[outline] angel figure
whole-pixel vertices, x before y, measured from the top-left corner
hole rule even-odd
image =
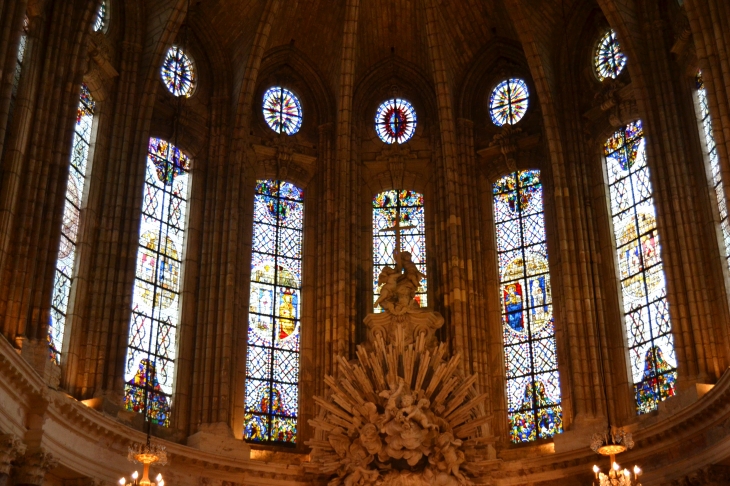
[[[412,285],[416,291],[420,285],[421,280],[427,276],[419,271],[415,263],[412,262],[412,256],[410,252],[402,252],[400,255],[400,263],[402,267],[404,272],[404,276],[411,285]]]
[[[437,437],[435,448],[437,453],[429,458],[429,462],[437,467],[441,471],[452,474],[462,484],[467,482],[466,477],[459,471],[459,467],[465,460],[464,452],[458,449],[464,443],[459,439],[455,439],[452,433],[446,432]],[[436,458],[442,457],[442,461]]]
[[[413,398],[410,399],[410,404],[401,409],[406,419],[412,420],[425,429],[438,431],[439,427],[437,424],[433,423],[427,413],[429,410],[430,404],[430,400],[423,398],[419,400],[417,404],[413,403]],[[405,399],[404,404],[405,406]]]
[[[379,396],[387,399],[387,402],[385,406],[385,412],[379,421],[381,426],[381,431],[385,433],[385,426],[392,418],[396,417],[398,410],[398,398],[402,395],[405,384],[403,379],[399,377],[397,388],[390,384],[390,390],[384,390],[379,393]]]
[[[382,285],[378,299],[375,302],[375,306],[381,305],[382,308],[386,310],[392,310],[394,304],[390,301],[395,294],[396,294],[397,282],[401,275],[400,271],[386,265],[381,271],[378,278],[378,284]]]

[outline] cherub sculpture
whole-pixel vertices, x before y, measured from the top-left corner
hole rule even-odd
[[[440,471],[452,474],[462,484],[467,482],[466,477],[459,471],[459,467],[465,460],[465,456],[463,451],[459,450],[463,442],[459,439],[455,439],[452,433],[446,432],[437,437],[434,449],[436,453],[429,457],[429,462],[435,466]]]
[[[396,294],[397,282],[401,275],[399,271],[389,266],[385,266],[380,273],[378,279],[378,283],[382,286],[380,290],[380,295],[375,302],[375,306],[379,305],[386,310],[392,311],[394,307],[392,300]]]
[[[385,266],[379,275],[378,282],[381,286],[380,295],[374,305],[379,305],[385,310],[397,315],[420,310],[420,305],[415,299],[415,295],[425,275],[419,271],[416,265],[412,260],[411,252],[396,252],[394,255],[395,267]]]
[[[411,398],[410,404],[401,409],[406,419],[411,420],[417,423],[426,430],[432,430],[439,431],[439,426],[431,420],[428,414],[429,413],[430,401],[425,398],[421,398],[416,405]]]

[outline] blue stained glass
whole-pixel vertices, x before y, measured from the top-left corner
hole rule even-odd
[[[263,112],[265,120],[271,129],[278,133],[284,133],[288,135],[292,135],[298,132],[302,123],[302,111],[301,104],[297,96],[291,91],[281,87],[272,87],[264,93],[263,102]],[[286,187],[281,190],[286,191]]]
[[[520,79],[515,78],[505,80],[496,86],[491,95],[489,103],[490,115],[494,124],[498,126],[502,126],[506,124],[513,125],[520,121],[524,116],[527,110],[529,103],[529,91],[525,82]]]
[[[93,32],[102,32],[106,28],[107,20],[107,8],[106,1],[102,0],[96,16],[95,22],[93,26]]]
[[[622,51],[614,30],[612,28],[602,36],[597,45],[594,57],[594,67],[598,78],[601,82],[608,78],[613,79],[617,78],[624,68],[626,64],[627,60],[625,55]]]
[[[397,250],[411,253],[411,258],[421,273],[426,274],[426,253],[424,199],[421,193],[405,190],[389,190],[376,195],[373,200],[373,302],[377,302],[382,285],[379,281],[379,276],[384,267],[395,265],[394,255]],[[422,307],[427,307],[427,279],[423,278],[414,298]],[[374,306],[377,313],[383,309]],[[399,241],[400,247],[396,248]]]
[[[518,443],[551,437],[563,431],[561,397],[552,307],[552,295],[546,245],[545,227],[543,213],[543,192],[539,170],[513,172],[493,184],[494,208],[501,289],[500,298],[502,305],[503,333],[507,387],[506,385],[511,442]]]
[[[726,197],[723,189],[719,156],[713,132],[711,116],[709,110],[709,102],[701,72],[697,73],[696,81],[698,104],[697,108],[704,138],[706,152],[709,160],[709,173],[713,188],[714,196],[717,206],[720,218],[720,228],[726,261],[729,269],[730,267],[730,222],[728,219],[728,211]]]
[[[62,220],[60,247],[58,251],[52,296],[48,339],[51,359],[55,364],[60,364],[69,299],[76,256],[76,249],[81,213],[81,207],[87,179],[88,158],[95,107],[95,103],[86,85],[82,84],[81,88],[74,135]]]
[[[297,435],[301,287],[301,251],[303,228],[303,191],[290,183],[274,180],[259,180],[256,185],[254,197],[254,228],[249,305],[249,313],[243,434],[246,441],[262,443],[296,444]]]
[[[177,46],[172,46],[167,52],[160,71],[162,79],[169,92],[178,97],[189,97],[193,94],[196,83],[196,73],[192,61],[182,49]]]
[[[641,121],[636,121],[618,131],[603,144],[609,183],[610,207],[617,250],[617,263],[619,272],[631,369],[634,386],[637,410],[639,414],[655,410],[660,402],[675,394],[676,374],[676,360],[666,297],[666,288],[649,171],[646,161],[645,141]]]
[[[145,409],[145,391],[147,391],[146,419],[159,425],[169,426],[171,401],[177,346],[176,334],[179,323],[179,310],[187,209],[187,196],[190,183],[190,160],[181,150],[164,140],[151,137],[149,141],[143,195],[141,223],[127,352],[125,367],[125,394],[124,403],[127,410],[142,413]]]
[[[396,143],[401,144],[407,142],[414,134],[417,123],[417,119],[415,110],[411,103],[403,99],[396,98],[385,101],[381,104],[376,112],[375,121],[375,125],[376,131],[380,139],[384,142],[390,144]]]

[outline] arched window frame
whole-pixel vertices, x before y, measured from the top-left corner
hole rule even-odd
[[[97,110],[96,104],[87,86],[83,83],[80,88],[80,93],[69,165],[62,215],[62,224],[51,298],[50,317],[48,331],[49,359],[56,365],[60,365],[62,356],[68,345],[69,318],[72,311],[73,296],[78,268],[78,243],[82,240],[83,222],[93,159],[93,144],[95,139],[98,119],[95,115]]]
[[[192,179],[190,159],[184,150],[165,140],[152,137],[149,142],[145,166],[142,208],[130,322],[125,362],[124,408],[141,414],[147,406],[145,419],[162,426],[170,426],[170,414],[175,388],[175,372],[180,341],[177,336],[181,327],[181,297],[183,290],[186,251],[188,242]],[[154,330],[156,340],[154,344],[149,338]],[[164,236],[165,242],[164,249],[160,243]],[[145,398],[145,388],[150,393]]]
[[[426,228],[427,224],[426,215],[426,198],[424,193],[409,189],[392,189],[379,192],[373,196],[371,204],[371,218],[373,243],[371,247],[372,263],[372,312],[382,312],[382,308],[375,305],[379,297],[383,282],[379,281],[380,272],[387,266],[395,267],[394,252],[397,239],[394,229],[390,231],[386,229],[394,226],[393,215],[401,215],[398,226],[417,226],[411,229],[398,230],[404,234],[400,250],[410,252],[412,259],[421,273],[425,275],[416,293],[416,298],[422,307],[428,307],[428,252]],[[398,196],[395,204],[389,204],[383,199],[387,195],[391,198]]]
[[[244,440],[256,444],[292,447],[302,443],[300,439],[302,402],[300,390],[302,379],[299,371],[302,349],[303,294],[305,211],[306,201],[302,186],[291,182],[274,178],[261,178],[256,181],[253,197],[253,225],[250,286],[243,391],[243,420],[241,433]],[[265,265],[272,259],[274,264],[270,279]],[[273,397],[279,397],[274,411]],[[266,309],[268,300],[271,309]]]
[[[666,280],[663,269],[664,263],[660,253],[661,239],[657,229],[655,196],[651,182],[651,174],[646,155],[646,136],[640,119],[617,130],[612,130],[601,145],[601,165],[606,197],[606,205],[613,263],[615,269],[617,292],[627,363],[628,382],[632,385],[634,407],[638,415],[655,410],[660,402],[675,394],[677,374],[671,322],[666,293]],[[635,159],[629,166],[628,175],[617,172],[612,177],[609,157],[630,144],[621,144],[612,150],[608,148],[609,141],[623,131],[630,143],[639,142],[639,147]],[[648,287],[642,287],[651,301],[634,308],[630,293],[632,284],[638,282],[643,286],[647,275],[659,275],[660,287],[651,290],[657,293],[647,292]],[[650,339],[641,341],[635,338],[638,325],[634,325],[645,311],[650,320],[652,315],[661,317],[665,322],[656,335],[650,333]],[[618,192],[613,192],[613,187],[629,181],[633,202],[634,194],[640,194],[640,201],[616,209]],[[643,241],[647,242],[647,247],[653,246],[655,258],[645,270],[641,253],[637,253],[640,270],[629,273],[637,269],[632,258],[632,249],[644,248]],[[662,363],[669,359],[675,364],[657,374],[643,368],[647,358],[651,358],[650,364]],[[640,192],[634,193],[633,177],[639,173],[648,175],[648,184],[634,184]],[[659,355],[654,350],[654,344],[667,341],[671,343],[670,356],[666,359],[667,345]],[[639,227],[638,236],[619,242],[621,234],[630,236],[632,223],[643,222],[643,226],[635,223],[634,227]],[[659,398],[646,402],[650,397],[649,388],[655,384],[666,389],[658,392]],[[617,221],[624,231],[617,237]],[[649,344],[650,357],[645,348]],[[647,217],[654,218],[653,225]],[[636,124],[640,125],[641,129],[636,129]]]
[[[699,131],[709,188],[713,207],[718,219],[717,225],[719,245],[725,261],[725,266],[730,272],[730,221],[728,214],[727,200],[724,190],[722,176],[722,167],[713,132],[713,122],[710,110],[709,101],[701,71],[698,71],[694,81],[694,99]]]
[[[508,431],[512,443],[523,443],[550,438],[563,431],[565,408],[557,360],[558,346],[554,320],[554,304],[551,298],[549,258],[544,203],[544,184],[541,171],[537,169],[521,169],[496,179],[490,186],[492,216],[495,226],[495,236],[498,280],[501,340],[504,352],[505,406]],[[526,339],[508,341],[509,337],[519,336],[519,330],[513,328],[506,319],[521,314],[524,323],[524,304],[520,311],[510,311],[506,306],[505,289],[514,283],[529,281],[532,285],[536,281],[543,291],[543,304],[536,307],[531,304],[527,310],[528,331]],[[534,360],[530,363],[528,372],[518,376],[510,369],[516,355],[509,350],[526,346],[531,349],[552,349],[552,365],[542,370],[535,370]],[[508,262],[521,257],[525,260],[526,250],[543,246],[545,271],[530,274],[524,277],[505,278],[505,272],[511,268]],[[497,199],[501,196],[509,198],[514,193],[514,201],[521,201],[522,189],[540,194],[539,210],[532,210],[526,216],[519,205],[514,217],[501,217]],[[524,220],[541,221],[542,235],[540,241],[524,240]],[[537,172],[538,184],[525,184],[524,188],[516,185],[510,191],[504,183],[510,176],[515,182],[517,175]],[[548,388],[544,388],[546,400],[540,405],[535,398],[535,384],[544,380],[536,380],[537,376],[552,378]],[[520,230],[519,241],[509,245],[505,225],[516,221]],[[544,323],[537,329],[538,337],[533,337],[531,318],[540,314],[544,317],[547,312],[550,323]],[[529,377],[528,388],[523,386],[514,388],[510,394],[510,383]],[[531,405],[526,407],[526,393],[530,391]],[[543,423],[549,426],[542,428],[549,433],[538,433]],[[550,346],[539,348],[544,342],[551,342]],[[522,399],[523,407],[513,405]],[[541,386],[538,394],[543,394]],[[544,283],[540,285],[540,277]]]

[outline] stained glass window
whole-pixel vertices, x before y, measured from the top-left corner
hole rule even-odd
[[[190,97],[194,91],[196,80],[195,70],[191,60],[178,46],[172,46],[168,51],[162,64],[161,71],[162,80],[169,91],[175,96]]]
[[[302,123],[302,110],[300,102],[296,95],[291,91],[281,87],[272,87],[264,93],[263,102],[263,112],[265,120],[271,129],[278,133],[284,133],[288,135],[292,135],[298,132]]]
[[[56,364],[60,364],[66,318],[69,304],[69,297],[75,263],[77,239],[80,222],[81,205],[85,186],[95,104],[86,85],[82,83],[72,146],[71,161],[69,169],[62,220],[60,245],[58,250],[52,295],[48,340],[51,360]]]
[[[538,169],[514,172],[502,178],[493,185],[494,208],[499,269],[508,412],[511,442],[520,443],[550,437],[563,431],[560,381],[558,369],[556,343],[543,207],[543,187]]]
[[[23,28],[19,42],[15,68],[13,75],[13,82],[12,82],[8,121],[7,126],[10,126],[11,122],[20,82],[27,44],[29,21],[27,15],[24,19]]]
[[[614,30],[612,29],[603,35],[597,45],[594,57],[594,65],[598,79],[602,81],[608,78],[616,79],[625,67],[627,60],[625,55],[622,51]]]
[[[645,413],[656,409],[659,402],[675,394],[676,370],[676,360],[666,293],[666,287],[649,169],[646,163],[645,140],[641,121],[636,121],[618,131],[606,141],[604,148],[610,197],[610,205],[620,278],[630,361],[638,413]]]
[[[258,180],[255,188],[253,238],[245,393],[244,439],[252,442],[294,444],[297,439],[301,286],[301,261],[303,226],[303,191],[290,183],[274,180]]]
[[[376,112],[375,121],[375,126],[377,134],[382,141],[388,144],[396,143],[401,144],[406,142],[412,137],[415,132],[417,121],[416,113],[414,108],[410,102],[402,99],[395,98],[386,101],[381,104]]]
[[[380,272],[387,266],[394,268],[396,264],[395,255],[405,252],[410,253],[411,259],[422,274],[426,275],[426,250],[424,204],[424,198],[422,194],[407,190],[389,190],[376,195],[373,199],[373,294],[375,313],[383,310],[375,303],[379,298],[384,282],[379,281]],[[424,276],[421,281],[415,298],[422,308],[427,306],[427,280]]]
[[[698,102],[698,114],[702,127],[705,143],[705,147],[707,151],[709,159],[709,168],[716,201],[718,206],[720,218],[720,228],[722,232],[726,262],[730,267],[730,223],[728,220],[728,210],[725,196],[722,185],[721,172],[718,153],[714,137],[712,126],[712,122],[709,111],[709,104],[707,94],[702,77],[702,73],[698,72],[696,79],[696,83]]]
[[[102,0],[96,16],[95,22],[93,26],[93,32],[99,32],[103,31],[106,27],[107,15],[107,8],[106,1]]]
[[[502,82],[496,86],[491,95],[489,103],[491,119],[495,125],[502,126],[506,124],[513,125],[520,121],[526,113],[529,102],[529,91],[525,82],[520,79],[509,79]]]
[[[176,337],[179,320],[180,290],[185,238],[188,190],[190,183],[190,162],[187,156],[175,146],[161,139],[151,138],[149,144],[143,193],[142,212],[136,270],[125,372],[125,409],[142,413],[145,409],[145,389],[147,393],[147,419],[154,424],[168,426],[176,355]]]

